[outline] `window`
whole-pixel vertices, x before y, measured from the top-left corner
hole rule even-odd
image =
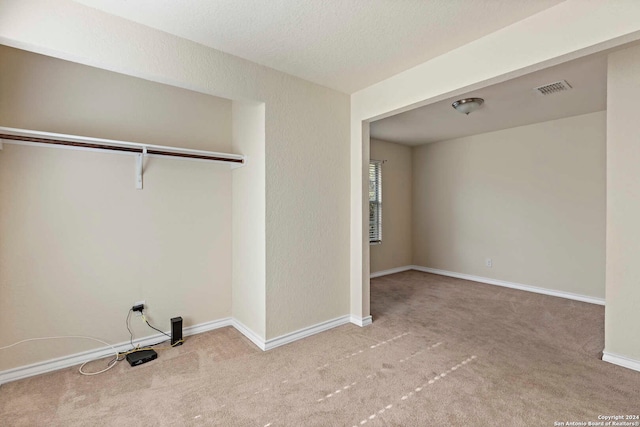
[[[381,161],[370,161],[369,166],[369,240],[370,244],[376,244],[381,243],[382,233],[382,219],[381,180]]]

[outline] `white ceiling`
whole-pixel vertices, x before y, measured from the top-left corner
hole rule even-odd
[[[605,55],[593,56],[552,67],[511,80],[406,112],[371,123],[370,132],[372,138],[395,142],[407,145],[415,145],[456,138],[598,111],[606,110],[606,84],[607,60]],[[469,97],[480,97],[486,101],[481,108],[467,116],[454,110],[451,105],[455,100]],[[533,88],[565,79],[574,88],[570,90],[549,95],[539,95]]]
[[[564,0],[179,0],[74,0],[107,12],[208,46],[346,93],[352,93],[555,5]]]

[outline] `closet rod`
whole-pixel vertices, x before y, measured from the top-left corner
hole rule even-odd
[[[49,138],[44,138],[5,134],[0,133],[0,139],[21,141],[57,145],[85,148],[128,152],[141,154],[145,152],[143,148],[121,146],[117,146],[102,144],[79,142],[68,141]],[[146,154],[177,157],[195,159],[226,162],[244,164],[244,159],[235,158],[219,157],[211,155],[179,152],[168,151],[154,148],[147,148]]]

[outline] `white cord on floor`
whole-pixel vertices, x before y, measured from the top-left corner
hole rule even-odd
[[[55,339],[66,339],[73,338],[86,339],[96,341],[105,345],[113,349],[115,357],[116,358],[114,362],[109,364],[106,368],[100,371],[94,372],[89,373],[82,370],[85,365],[93,361],[97,360],[101,358],[92,359],[88,361],[83,363],[79,368],[79,372],[83,375],[90,376],[100,374],[105,372],[113,367],[117,363],[119,354],[115,347],[108,343],[104,341],[92,337],[84,336],[55,336],[51,337],[32,338],[23,340],[4,347],[0,347],[0,350],[4,350],[26,342],[35,341]]]

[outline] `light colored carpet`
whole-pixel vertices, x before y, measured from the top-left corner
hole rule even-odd
[[[210,426],[554,426],[554,422],[597,421],[599,415],[630,414],[640,413],[640,373],[602,362],[604,307],[412,271],[373,279],[371,289],[373,325],[364,328],[348,325],[263,353],[232,328],[225,328],[188,338],[183,346],[160,352],[157,361],[131,368],[125,361],[106,373],[95,377],[80,376],[75,369],[67,369],[0,386],[0,426]],[[86,367],[98,369],[105,361]]]

